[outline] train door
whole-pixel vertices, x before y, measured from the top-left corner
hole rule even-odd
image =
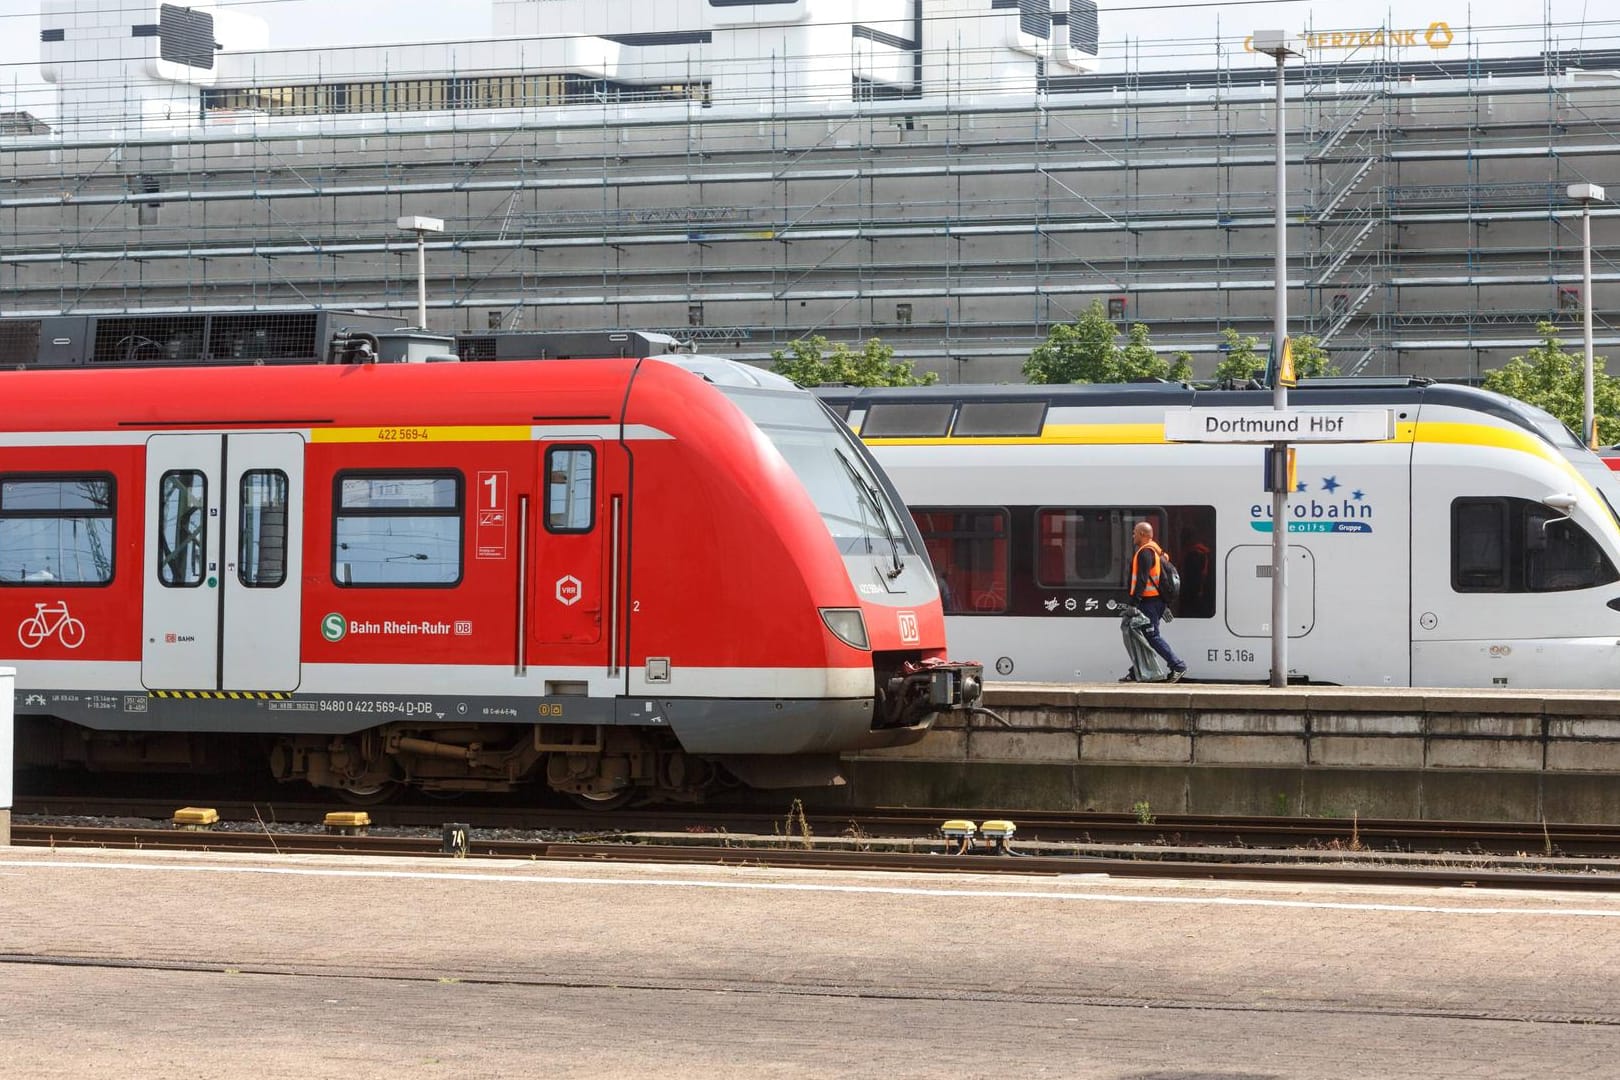
[[[292,690],[300,678],[298,620],[300,608],[303,441],[299,435],[279,433],[154,435],[147,443],[142,679],[149,689]]]
[[[1272,549],[1271,545],[1236,545],[1227,552],[1224,570],[1226,593],[1224,611],[1228,630],[1236,637],[1265,638],[1271,634],[1272,594]],[[1287,599],[1289,638],[1299,638],[1310,633],[1315,624],[1315,561],[1309,548],[1290,544],[1287,549],[1288,564]]]
[[[608,535],[613,529],[613,512],[605,495],[602,441],[591,439],[539,446],[541,487],[535,530],[534,588],[535,616],[531,642],[575,659],[596,658],[597,649],[575,651],[578,647],[602,644],[604,612],[612,600],[609,576],[603,567]],[[606,651],[599,659],[607,663]]]

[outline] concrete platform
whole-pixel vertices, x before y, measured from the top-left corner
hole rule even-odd
[[[381,1076],[940,1077],[1062,1076],[1091,1080],[1196,1076],[1298,1078],[1612,1077],[1620,1010],[1611,975],[1620,963],[1620,897],[1451,891],[958,875],[890,875],[476,860],[377,860],[12,849],[0,850],[0,973],[7,1076],[40,1080],[177,1076],[330,1077]]]
[[[1229,814],[1620,823],[1620,692],[1287,687],[998,684],[989,686],[985,701],[1005,722],[979,716],[949,718],[915,746],[852,755],[845,761],[851,783],[844,794],[852,805],[913,805],[1128,812],[1144,804],[1155,813]]]

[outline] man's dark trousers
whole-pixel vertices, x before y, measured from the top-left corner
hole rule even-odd
[[[1157,597],[1145,597],[1136,601],[1137,608],[1149,619],[1149,626],[1142,631],[1143,636],[1156,652],[1165,659],[1172,671],[1185,671],[1186,666],[1160,634],[1160,623],[1166,611],[1166,606],[1163,600]]]

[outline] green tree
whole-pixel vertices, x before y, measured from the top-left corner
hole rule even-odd
[[[1226,347],[1225,356],[1217,365],[1214,371],[1215,380],[1222,382],[1231,381],[1240,384],[1263,375],[1266,365],[1266,358],[1258,352],[1258,338],[1251,336],[1242,336],[1233,327],[1222,328],[1221,335]]]
[[[844,384],[858,386],[905,386],[930,385],[939,381],[936,373],[915,374],[912,362],[894,361],[894,349],[875,337],[868,340],[858,353],[841,342],[835,345],[822,335],[792,341],[786,350],[774,350],[771,355],[775,371],[801,386],[810,387],[826,384]]]
[[[1301,380],[1310,378],[1329,377],[1341,374],[1340,369],[1332,363],[1331,356],[1319,343],[1316,337],[1309,335],[1302,335],[1292,338],[1291,350],[1294,362],[1296,377]]]
[[[1581,431],[1584,415],[1584,357],[1565,352],[1555,324],[1543,321],[1537,324],[1537,332],[1543,341],[1525,354],[1511,358],[1505,366],[1485,374],[1483,386],[1544,409],[1577,433]],[[1611,439],[1620,433],[1620,381],[1604,373],[1605,360],[1594,356],[1593,398],[1595,423],[1600,438]]]
[[[1256,337],[1240,335],[1235,329],[1228,327],[1222,330],[1222,337],[1227,347],[1225,358],[1216,366],[1214,374],[1216,380],[1243,383],[1250,379],[1263,377],[1268,361],[1267,356],[1258,351],[1259,342]],[[1313,335],[1302,335],[1291,338],[1291,348],[1297,380],[1338,375],[1340,370],[1332,363],[1330,355]]]
[[[1173,365],[1153,350],[1150,339],[1150,328],[1144,323],[1131,324],[1123,346],[1118,343],[1118,330],[1108,318],[1101,301],[1094,301],[1090,308],[1071,324],[1057,324],[1051,327],[1046,341],[1033,350],[1023,366],[1025,377],[1035,384],[1075,383],[1114,383],[1166,378],[1184,381],[1191,377],[1191,357],[1184,352],[1175,354]]]
[[[1046,341],[1034,348],[1022,367],[1029,383],[1042,384],[1116,382],[1113,356],[1117,351],[1117,329],[1107,317],[1102,301],[1095,301],[1088,310],[1072,323],[1055,324],[1050,329]]]

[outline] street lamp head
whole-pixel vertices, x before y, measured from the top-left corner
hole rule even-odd
[[[1604,187],[1590,183],[1575,183],[1569,185],[1567,189],[1567,196],[1572,200],[1583,202],[1603,201],[1605,197]]]
[[[444,223],[443,219],[421,216],[402,216],[397,219],[397,226],[400,230],[421,233],[433,232],[440,233],[444,231]]]
[[[1251,37],[1252,47],[1255,52],[1269,55],[1279,60],[1285,60],[1290,57],[1302,57],[1306,56],[1304,40],[1283,30],[1256,30]]]

